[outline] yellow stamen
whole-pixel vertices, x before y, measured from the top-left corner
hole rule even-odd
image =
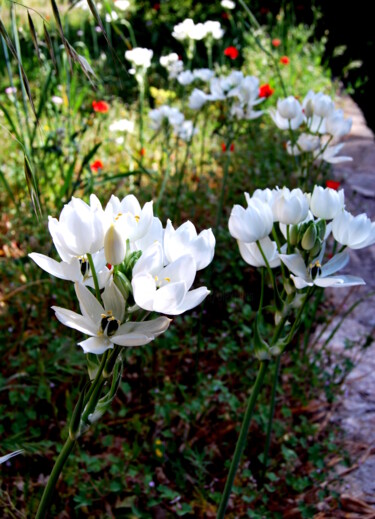
[[[140,219],[140,216],[136,215],[134,217],[137,222],[138,223]]]
[[[164,280],[168,282],[172,281],[171,280],[169,277],[165,277]]]

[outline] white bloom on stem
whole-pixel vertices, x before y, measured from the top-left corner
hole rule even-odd
[[[285,187],[275,192],[272,208],[274,220],[288,225],[293,224],[297,224],[303,221],[307,217],[309,208],[309,201],[306,195],[298,188],[290,191],[287,187]]]
[[[179,61],[179,57],[177,53],[170,53],[170,54],[160,57],[160,63],[163,67],[168,68],[171,64],[176,62]]]
[[[174,131],[177,136],[186,142],[190,141],[194,135],[198,133],[198,129],[194,127],[193,121],[187,120],[180,125],[174,127]]]
[[[211,78],[213,78],[215,74],[211,69],[205,68],[200,68],[202,69],[197,69],[193,70],[193,72],[194,78],[199,79],[202,81],[207,82],[211,80]]]
[[[184,120],[184,116],[177,108],[173,108],[167,105],[163,105],[158,108],[151,110],[149,113],[149,118],[151,119],[150,128],[156,131],[160,129],[163,123],[163,121],[167,120],[167,122],[173,126],[178,126],[182,124]]]
[[[105,19],[107,23],[110,23],[118,20],[119,17],[116,11],[111,11],[111,13],[106,13],[105,15]]]
[[[351,161],[353,160],[352,157],[346,156],[337,156],[337,154],[342,148],[346,144],[342,143],[334,146],[329,146],[324,149],[323,153],[320,154],[320,151],[317,151],[315,154],[316,157],[333,164]]]
[[[117,223],[118,222],[113,222],[108,229],[105,236],[104,243],[104,247],[105,257],[107,262],[112,265],[119,265],[124,261],[126,253],[126,239],[125,235],[122,231],[122,226]]]
[[[245,193],[245,197],[248,204],[250,200],[255,198],[259,199],[265,203],[267,203],[271,208],[274,200],[274,198],[278,191],[275,189],[268,189],[270,188],[261,189],[257,188],[253,193],[251,198],[248,193]]]
[[[190,108],[194,110],[200,110],[209,99],[209,96],[201,90],[195,88],[192,92],[189,98],[189,108]]]
[[[55,104],[58,105],[62,105],[63,103],[63,98],[59,96],[58,96],[55,95],[51,97],[51,101]]]
[[[355,216],[346,211],[343,211],[337,215],[332,222],[332,233],[336,241],[353,249],[359,249],[375,244],[375,222],[371,222],[365,213]]]
[[[230,234],[237,240],[247,243],[255,242],[264,238],[270,234],[273,226],[273,215],[270,206],[257,198],[252,198],[247,200],[248,206],[246,209],[239,205],[235,205],[232,209],[228,224]]]
[[[219,78],[213,77],[210,82],[210,93],[207,98],[211,101],[225,100],[226,99],[226,95],[224,91],[223,86],[224,86],[222,80]]]
[[[132,63],[137,67],[141,67],[145,70],[151,66],[151,60],[153,56],[153,51],[146,48],[137,47],[130,50],[125,51],[125,58]]]
[[[360,285],[366,284],[361,278],[349,275],[331,276],[345,266],[349,260],[349,255],[347,250],[337,254],[325,264],[321,265],[322,258],[324,254],[324,246],[319,257],[306,265],[300,253],[291,254],[291,255],[280,254],[279,256],[282,262],[286,265],[290,272],[292,272],[291,277],[297,289],[302,289],[306,287],[315,285],[321,287],[342,287]]]
[[[189,18],[174,26],[173,33],[172,31],[172,36],[176,39],[180,41],[190,38],[191,39],[202,39],[204,36],[204,29],[203,24],[198,24],[199,27],[197,27],[192,19]]]
[[[90,195],[90,205],[86,204],[83,200],[73,197],[71,201],[65,205],[60,215],[59,220],[50,216],[48,226],[55,246],[62,260],[69,263],[75,257],[83,256],[88,253],[93,254],[101,249],[104,244],[104,234],[105,230],[104,221],[104,213],[99,200],[95,195]]]
[[[216,21],[211,21],[209,20],[204,23],[205,36],[210,36],[214,39],[221,39],[223,36],[225,31],[222,28],[220,22]]]
[[[173,79],[177,77],[183,70],[183,64],[182,60],[180,60],[178,55],[175,53],[171,53],[169,54],[160,58],[160,63],[163,67],[167,69],[169,79]]]
[[[120,292],[112,280],[102,294],[104,308],[89,290],[83,285],[76,283],[75,289],[82,315],[70,310],[59,307],[53,306],[57,319],[64,325],[90,336],[90,338],[78,343],[83,349],[85,353],[102,354],[107,350],[113,348],[115,344],[122,346],[139,346],[147,344],[167,329],[170,323],[170,319],[163,317],[148,321],[134,322],[123,322],[125,313],[125,302]]]
[[[288,154],[296,156],[304,152],[312,152],[320,148],[320,138],[317,136],[305,133],[302,133],[298,138],[295,145],[293,147],[290,141],[288,141],[287,146],[287,150]]]
[[[294,96],[290,96],[284,99],[279,99],[277,102],[277,110],[271,109],[269,112],[271,117],[279,129],[296,129],[300,126],[304,119],[304,115],[302,109],[302,107],[298,100],[293,97]]]
[[[224,8],[231,10],[235,8],[236,6],[235,2],[234,2],[231,0],[221,0],[221,6]]]
[[[325,188],[316,185],[310,199],[310,207],[311,211],[315,217],[327,220],[335,218],[343,209],[345,204],[344,199],[344,190],[342,189],[338,191],[330,188]]]
[[[151,224],[147,232],[143,237],[133,243],[135,250],[145,251],[148,247],[157,242],[163,245],[164,233],[162,224],[159,218],[154,216]]]
[[[185,86],[191,84],[194,80],[195,79],[193,74],[191,71],[187,70],[182,72],[177,76],[177,80],[181,85]]]
[[[202,302],[209,293],[206,287],[202,287],[192,290],[190,290],[195,278],[196,272],[196,263],[192,254],[186,254],[173,261],[164,267],[164,258],[163,247],[159,242],[155,243],[144,252],[133,268],[133,276],[132,283],[134,300],[139,307],[149,311],[154,311],[171,315],[178,315],[193,308]]]
[[[187,221],[175,230],[170,220],[168,220],[164,235],[164,249],[165,257],[170,263],[187,254],[191,254],[194,258],[197,270],[201,270],[211,263],[214,255],[215,243],[215,238],[211,229],[201,231],[198,235],[193,222]]]
[[[122,11],[126,11],[130,6],[130,2],[127,0],[114,0],[114,6],[118,9]]]
[[[326,120],[326,132],[336,138],[340,138],[346,135],[350,132],[352,125],[352,119],[349,118],[345,119],[344,116],[344,112],[340,109],[334,111]]]
[[[246,243],[238,240],[238,242],[240,253],[245,262],[252,266],[257,267],[265,267],[266,265],[265,261],[259,248],[257,243]],[[280,266],[280,261],[276,243],[268,237],[268,236],[258,241],[270,267],[273,268]]]
[[[114,132],[118,131],[122,132],[126,132],[133,133],[134,129],[134,122],[126,119],[120,119],[118,120],[113,122],[109,127],[109,131]]]
[[[133,242],[142,238],[147,232],[152,222],[153,216],[153,202],[151,201],[146,203],[142,209],[135,195],[129,194],[120,201],[118,197],[112,195],[105,209],[106,226],[106,232],[115,221],[119,233],[123,236],[124,240],[128,239]]]

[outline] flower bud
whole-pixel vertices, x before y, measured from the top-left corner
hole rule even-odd
[[[318,238],[323,241],[325,237],[326,233],[327,226],[325,220],[320,220],[315,224],[318,235]]]
[[[266,341],[264,341],[260,335],[258,324],[258,314],[257,316],[254,323],[254,339],[253,337],[254,345],[254,349],[255,355],[260,361],[267,360],[270,358],[269,351],[269,346]]]
[[[316,241],[317,235],[317,231],[315,226],[314,223],[311,223],[305,232],[302,238],[301,243],[302,248],[307,251],[313,249]]]
[[[126,251],[126,241],[119,231],[115,223],[112,223],[106,233],[104,240],[104,245],[105,257],[108,264],[114,265],[118,265],[122,263],[125,257]]]
[[[289,243],[294,246],[297,245],[298,241],[299,227],[298,225],[291,225],[289,229]]]
[[[120,291],[125,300],[127,300],[130,293],[131,295],[132,292],[132,287],[130,282],[128,279],[122,272],[118,271],[114,276],[114,282],[116,286]]]
[[[310,259],[316,258],[319,254],[321,250],[322,242],[319,238],[317,238],[314,245],[310,251],[309,258]]]

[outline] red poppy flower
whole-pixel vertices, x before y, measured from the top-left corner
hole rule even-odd
[[[333,189],[337,191],[338,190],[340,186],[340,182],[332,180],[327,180],[326,183],[326,187],[329,188]]]
[[[156,3],[153,5],[153,9],[157,11],[160,10],[161,5],[159,4],[161,3]]]
[[[285,65],[289,64],[290,62],[289,58],[286,56],[282,56],[280,59],[280,63],[284,64]]]
[[[225,152],[226,152],[227,148],[225,143],[222,143],[221,146],[222,151]],[[233,152],[235,148],[234,143],[232,143],[229,148],[230,151]]]
[[[271,85],[267,84],[261,84],[259,90],[259,97],[263,98],[267,98],[271,96],[274,92],[274,89],[269,86]]]
[[[109,110],[109,104],[102,100],[99,101],[93,101],[92,104],[93,110],[96,112],[103,113],[107,113]]]
[[[141,148],[139,154],[140,152],[140,154],[142,157],[145,156],[146,152],[145,148]]]
[[[224,55],[229,57],[229,58],[233,60],[237,58],[239,56],[239,52],[236,47],[232,46],[228,46],[224,51]]]
[[[90,165],[91,170],[97,172],[102,169],[103,169],[104,166],[101,160],[97,160]]]
[[[281,40],[277,38],[272,39],[272,42],[271,42],[273,46],[277,48],[278,47],[281,45]]]

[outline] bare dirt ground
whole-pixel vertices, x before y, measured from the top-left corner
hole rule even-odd
[[[343,384],[342,398],[333,412],[331,419],[335,424],[339,424],[343,432],[346,450],[350,453],[353,464],[349,470],[339,464],[337,470],[342,474],[343,480],[340,490],[345,517],[360,517],[375,518],[375,344],[374,340],[375,320],[375,295],[370,293],[375,292],[375,245],[361,250],[351,251],[351,261],[344,271],[362,277],[366,282],[366,286],[326,290],[329,300],[335,308],[340,308],[341,317],[359,298],[365,298],[343,322],[341,327],[330,343],[329,348],[332,353],[348,356],[352,359],[355,366]],[[333,178],[341,182],[341,186],[345,189],[346,208],[355,215],[365,212],[373,221],[375,217],[375,144],[373,132],[367,127],[362,112],[350,98],[344,98],[342,107],[346,116],[353,118],[352,130],[341,153],[353,157],[353,162],[347,162],[336,165],[333,171]],[[325,339],[342,318],[335,317],[320,342],[323,343]]]

